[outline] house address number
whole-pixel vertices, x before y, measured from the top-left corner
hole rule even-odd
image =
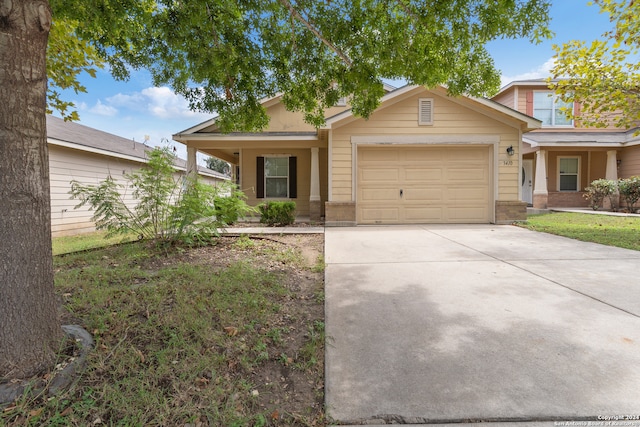
[[[513,165],[513,161],[511,160],[503,160],[502,163],[502,165],[507,166],[511,166]]]

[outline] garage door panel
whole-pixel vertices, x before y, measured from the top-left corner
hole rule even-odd
[[[446,192],[446,201],[452,203],[456,203],[474,204],[486,201],[485,188],[475,186],[477,187],[460,187],[448,188]]]
[[[364,224],[425,223],[485,223],[490,221],[490,191],[491,185],[490,150],[488,146],[446,147],[408,147],[360,147],[358,151],[358,176],[357,221]],[[404,193],[400,197],[400,189]]]
[[[408,167],[404,169],[404,182],[410,182],[414,181],[418,183],[433,181],[441,181],[443,176],[443,172],[442,167],[433,167],[421,169],[417,167]]]
[[[446,159],[451,162],[477,162],[487,158],[487,152],[486,147],[463,147],[461,148],[452,148],[447,152]]]
[[[399,174],[399,170],[396,168],[368,168],[361,171],[361,181],[366,182],[373,184],[377,183],[398,182],[400,177]]]
[[[419,207],[415,208],[407,207],[404,210],[404,214],[405,222],[442,222],[444,217],[444,209],[441,207]]]
[[[362,216],[362,221],[370,223],[380,223],[384,222],[391,223],[398,223],[400,220],[400,208],[382,207],[375,208],[361,208]]]
[[[440,165],[445,159],[446,152],[440,150],[433,150],[429,151],[422,148],[414,149],[416,148],[405,148],[400,151],[398,158],[408,161],[430,162],[434,162]]]
[[[365,189],[361,190],[363,202],[384,202],[395,203],[399,196],[399,191],[395,188]]]
[[[447,180],[450,182],[463,181],[467,182],[480,181],[483,183],[487,183],[488,179],[487,169],[478,168],[476,164],[472,167],[464,168],[447,168]]]
[[[441,203],[443,200],[443,190],[440,188],[415,188],[403,190],[403,197],[406,202],[420,202]]]

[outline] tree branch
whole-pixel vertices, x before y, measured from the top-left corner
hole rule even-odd
[[[216,47],[220,47],[219,39],[219,35],[215,27],[215,20],[213,16],[208,2],[206,5],[207,14],[209,18],[211,21],[212,27],[212,31],[214,38],[214,43]]]
[[[421,22],[421,18],[412,10],[409,7],[403,0],[397,0],[398,5],[400,6],[403,11],[415,21],[418,26]]]
[[[315,28],[310,21],[305,19],[292,5],[288,0],[279,0],[279,2],[289,10],[291,14],[328,47],[336,53],[343,61],[347,66],[351,67],[353,64],[349,57],[340,49],[323,36],[320,31]]]

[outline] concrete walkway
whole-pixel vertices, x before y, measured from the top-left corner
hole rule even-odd
[[[640,217],[640,214],[636,213],[614,212],[603,210],[598,210],[596,211],[590,208],[558,208],[538,209],[531,207],[527,207],[527,214],[539,214],[560,213],[564,212],[571,213],[576,213],[594,215],[616,216],[623,217]]]
[[[323,234],[325,230],[323,226],[297,227],[271,227],[258,226],[254,227],[228,227],[220,234],[227,235],[256,234]]]
[[[326,403],[329,417],[341,424],[421,423],[456,423],[481,420],[541,426],[563,421],[589,420],[620,415],[640,415],[640,252],[581,242],[510,226],[474,225],[329,228],[325,230],[326,288]],[[626,427],[640,425],[638,420]]]

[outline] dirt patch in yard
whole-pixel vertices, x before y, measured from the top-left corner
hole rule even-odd
[[[247,259],[264,269],[280,274],[286,278],[286,286],[293,292],[283,303],[277,320],[268,326],[284,331],[281,337],[272,337],[270,346],[265,350],[269,355],[267,361],[251,372],[251,378],[256,388],[252,392],[259,406],[268,413],[269,423],[273,425],[301,425],[308,426],[323,425],[324,375],[324,236],[320,234],[285,235],[223,237],[215,246],[191,250],[184,256],[192,262],[227,267],[237,262]],[[235,366],[230,366],[231,371],[235,371]]]

